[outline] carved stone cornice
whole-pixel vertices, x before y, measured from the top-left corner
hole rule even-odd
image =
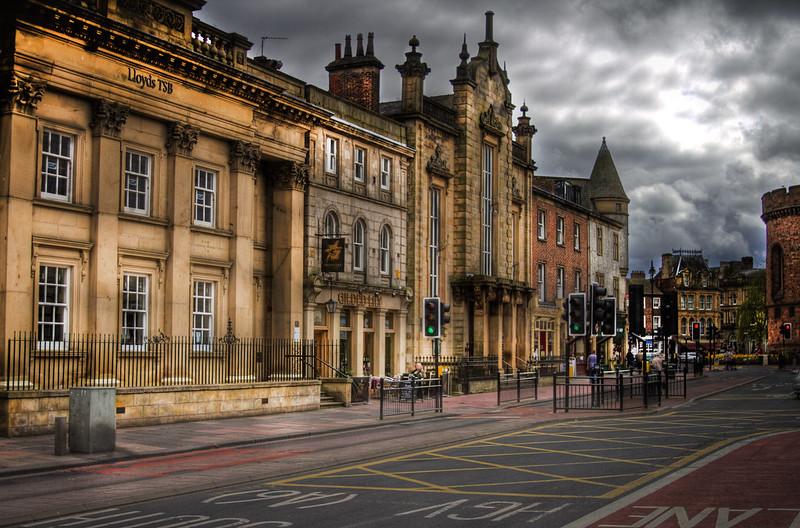
[[[505,135],[504,127],[502,122],[495,114],[494,108],[491,104],[487,110],[480,114],[480,126],[489,132],[501,137]]]
[[[12,71],[7,91],[3,96],[4,102],[3,106],[5,111],[17,111],[29,115],[33,115],[44,94],[46,86],[46,82],[31,75],[24,76]]]
[[[453,178],[453,174],[449,170],[447,166],[447,161],[442,156],[442,150],[441,145],[436,145],[434,152],[426,165],[428,172],[441,176],[447,179]]]
[[[193,126],[186,123],[178,122],[174,122],[169,125],[168,136],[166,146],[168,153],[172,155],[177,154],[184,156],[191,156],[192,151],[199,138],[199,128]]]
[[[275,186],[285,190],[305,191],[309,182],[308,173],[308,165],[303,163],[288,161],[269,163],[269,174]]]
[[[102,135],[115,138],[119,138],[130,111],[130,107],[122,103],[102,99],[94,100],[92,117],[90,125],[95,135]]]
[[[184,32],[185,22],[185,18],[183,14],[151,0],[117,0],[117,7],[140,18],[158,23],[180,32]]]
[[[230,143],[230,158],[229,163],[233,172],[247,172],[255,175],[256,170],[261,159],[261,153],[260,148],[257,144],[247,142],[240,140],[235,140]]]
[[[531,137],[537,133],[538,131],[534,125],[530,124],[525,124],[521,123],[511,128],[517,137]]]

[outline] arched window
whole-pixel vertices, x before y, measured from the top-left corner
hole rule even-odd
[[[366,227],[363,220],[359,219],[355,223],[353,231],[353,271],[365,271],[365,251]]]
[[[783,252],[782,247],[778,244],[773,244],[771,251],[771,258],[770,262],[771,270],[770,276],[771,286],[771,295],[773,299],[778,299],[783,297],[783,267]]]
[[[391,252],[391,231],[388,225],[385,225],[381,228],[379,241],[380,263],[380,273],[386,275],[390,274],[391,268],[390,264],[391,260],[390,258]]]
[[[326,213],[324,220],[324,236],[329,237],[338,236],[339,232],[339,221],[337,216],[335,212],[330,211]]]
[[[680,331],[681,335],[687,335],[687,320],[685,317],[681,319],[681,327]]]

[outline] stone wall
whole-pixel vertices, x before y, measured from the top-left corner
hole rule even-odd
[[[279,413],[318,409],[320,398],[320,381],[305,381],[244,384],[222,387],[166,387],[117,390],[116,405],[117,410],[116,421],[119,428],[128,427]],[[53,433],[54,419],[59,416],[69,417],[69,391],[16,391],[0,393],[0,436],[26,436]]]

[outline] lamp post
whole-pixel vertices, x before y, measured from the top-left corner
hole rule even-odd
[[[651,327],[650,331],[652,347],[653,352],[655,352],[655,338],[654,309],[654,285],[655,273],[656,271],[654,267],[653,261],[651,258],[651,264],[649,270],[648,269],[651,289],[650,299],[651,301]]]
[[[331,334],[333,334],[334,324],[333,324],[337,306],[337,302],[333,297],[333,292],[332,285],[333,279],[328,275],[327,281],[330,294],[330,298],[325,304],[326,313],[330,314],[329,327]],[[339,366],[342,371],[346,371],[347,366],[346,361],[346,356],[344,363],[342,360],[341,351],[339,351],[339,360],[340,364]],[[334,345],[337,336],[331,335],[330,343]]]

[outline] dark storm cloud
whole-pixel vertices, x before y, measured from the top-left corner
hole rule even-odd
[[[383,61],[381,99],[398,99],[401,81],[393,66],[402,62],[412,33],[420,39],[420,50],[432,71],[425,81],[427,96],[450,92],[464,32],[472,55],[484,36],[484,10],[496,12],[494,32],[501,60],[507,63],[515,105],[526,101],[539,132],[534,138],[534,154],[540,174],[589,177],[603,135],[608,137],[608,144],[630,199],[631,269],[648,269],[650,259],[674,248],[701,248],[713,264],[751,254],[763,263],[765,230],[760,218],[760,194],[784,184],[797,183],[800,166],[800,33],[800,2],[733,0],[568,0],[479,2],[475,0],[403,1],[313,1],[211,0],[197,16],[226,30],[245,34],[254,42],[253,55],[260,54],[260,36],[267,35],[290,38],[265,42],[265,55],[284,61],[283,71],[326,89],[325,65],[333,59],[333,43],[343,41],[345,34],[375,32],[376,55]]]

